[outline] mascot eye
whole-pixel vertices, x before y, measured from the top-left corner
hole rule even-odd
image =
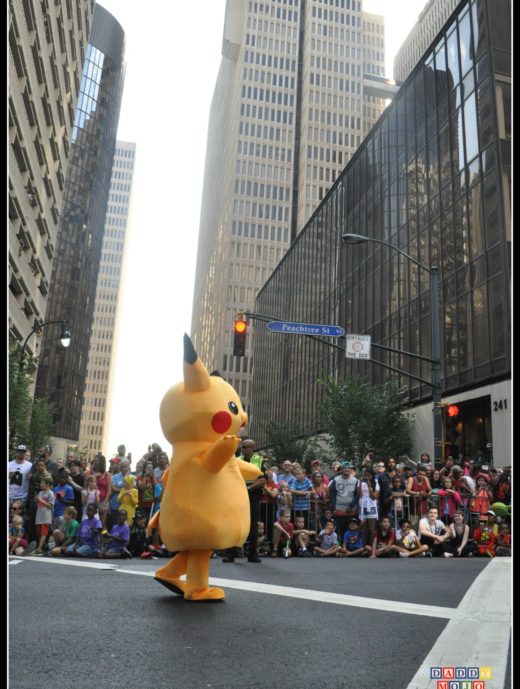
[[[233,402],[229,402],[228,407],[230,410],[234,415],[238,415],[239,411],[237,405]]]

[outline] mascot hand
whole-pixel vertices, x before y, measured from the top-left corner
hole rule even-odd
[[[241,474],[245,481],[250,481],[258,478],[263,476],[263,472],[256,466],[251,464],[250,463],[240,459],[237,459],[237,463]]]
[[[231,435],[227,435],[221,437],[211,446],[200,455],[200,461],[203,467],[207,470],[214,473],[220,471],[227,462],[235,458],[234,454],[240,440],[237,436]]]

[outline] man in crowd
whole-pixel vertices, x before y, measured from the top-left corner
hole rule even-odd
[[[58,472],[60,468],[58,464],[51,459],[52,450],[50,446],[46,445],[39,450],[37,457],[37,459],[43,459],[45,463],[45,467],[47,471],[51,474],[53,479],[53,483],[56,484],[58,480]]]
[[[29,475],[33,467],[32,463],[26,458],[27,448],[25,444],[20,444],[17,448],[17,457],[8,464],[9,480],[9,502],[11,506],[14,501],[26,502],[28,497],[29,487]]]
[[[379,504],[379,514],[380,518],[389,514],[391,507],[391,497],[392,485],[390,477],[386,471],[385,465],[382,459],[378,459],[374,464],[375,475],[380,487],[380,492],[378,500]]]
[[[330,504],[333,512],[336,529],[341,543],[349,522],[352,517],[357,517],[358,509],[360,483],[350,462],[343,462],[340,467],[340,474],[332,479],[329,485],[330,495]]]
[[[266,482],[265,475],[254,480],[246,482],[250,504],[250,515],[251,523],[248,538],[249,543],[248,562],[257,563],[262,562],[257,553],[258,526],[260,507],[260,498],[262,495],[262,489]],[[258,454],[254,454],[255,441],[251,439],[245,439],[242,443],[241,447],[242,453],[239,458],[256,466],[263,472],[266,459]],[[224,551],[227,555],[223,558],[223,562],[229,563],[234,562],[236,555],[236,548],[231,548]]]

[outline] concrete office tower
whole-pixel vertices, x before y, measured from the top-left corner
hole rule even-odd
[[[135,143],[117,141],[112,170],[112,176],[106,216],[101,258],[98,275],[87,369],[84,390],[84,399],[81,416],[79,439],[79,449],[87,448],[89,456],[93,457],[98,451],[108,452],[108,436],[112,394],[113,362],[113,353],[117,347],[119,317],[118,302],[122,278],[124,257],[128,227],[136,147]]]
[[[9,1],[9,294],[9,336],[22,343],[35,326],[44,321],[63,198],[64,185],[70,152],[71,135],[81,75],[94,7],[94,0],[79,0],[73,3],[35,2],[27,0]],[[37,355],[40,341],[36,334],[27,342],[28,355]],[[59,331],[52,334],[58,343]]]
[[[35,396],[44,398],[54,404],[53,433],[55,445],[61,448],[60,439],[66,444],[78,442],[80,422],[97,284],[116,137],[124,80],[124,33],[118,22],[103,8],[96,4],[81,80],[80,93],[72,134],[72,143],[57,244],[57,255],[53,269],[46,315],[46,320],[65,319],[73,336],[68,350],[56,346],[56,334],[51,327],[44,329],[37,375]]]
[[[363,13],[360,0],[265,0],[258,2],[227,0],[221,64],[210,113],[192,319],[192,337],[199,355],[206,365],[219,370],[238,391],[247,409],[250,396],[252,326],[248,331],[245,357],[232,357],[232,326],[238,310],[251,309],[258,291],[361,142],[384,108],[385,100],[365,95],[364,74],[381,75],[384,63],[383,19]]]
[[[399,82],[403,82],[410,74],[461,0],[428,0],[418,18],[416,23],[401,46],[394,59],[394,79]]]

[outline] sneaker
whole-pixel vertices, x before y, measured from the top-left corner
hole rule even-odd
[[[124,557],[129,559],[133,559],[133,555],[132,554],[127,548],[123,548],[122,552]]]
[[[304,552],[302,548],[299,548],[297,552],[297,557],[305,557]]]
[[[303,550],[303,557],[312,557],[312,555],[308,549],[307,548],[304,552]]]
[[[226,557],[222,559],[223,564],[224,563],[234,563],[235,558],[233,557]]]
[[[278,556],[276,551],[274,549],[271,554],[272,559],[273,558],[277,558]]]
[[[253,556],[249,556],[247,559],[248,562],[253,563],[261,563],[262,561],[259,557]]]
[[[424,553],[423,552],[422,556],[431,558],[432,556],[432,555],[431,551],[428,551]]]
[[[32,552],[32,556],[35,556],[40,557],[44,555],[43,551],[35,550]]]
[[[314,557],[321,557],[321,553],[315,550],[313,554]],[[340,555],[338,554],[340,553],[336,553],[336,556]]]
[[[22,554],[22,556],[28,556],[32,554],[37,547],[37,545],[36,541],[31,541],[27,547],[25,549]]]
[[[362,557],[364,558],[368,558],[370,557],[370,553],[366,551],[362,553]]]

